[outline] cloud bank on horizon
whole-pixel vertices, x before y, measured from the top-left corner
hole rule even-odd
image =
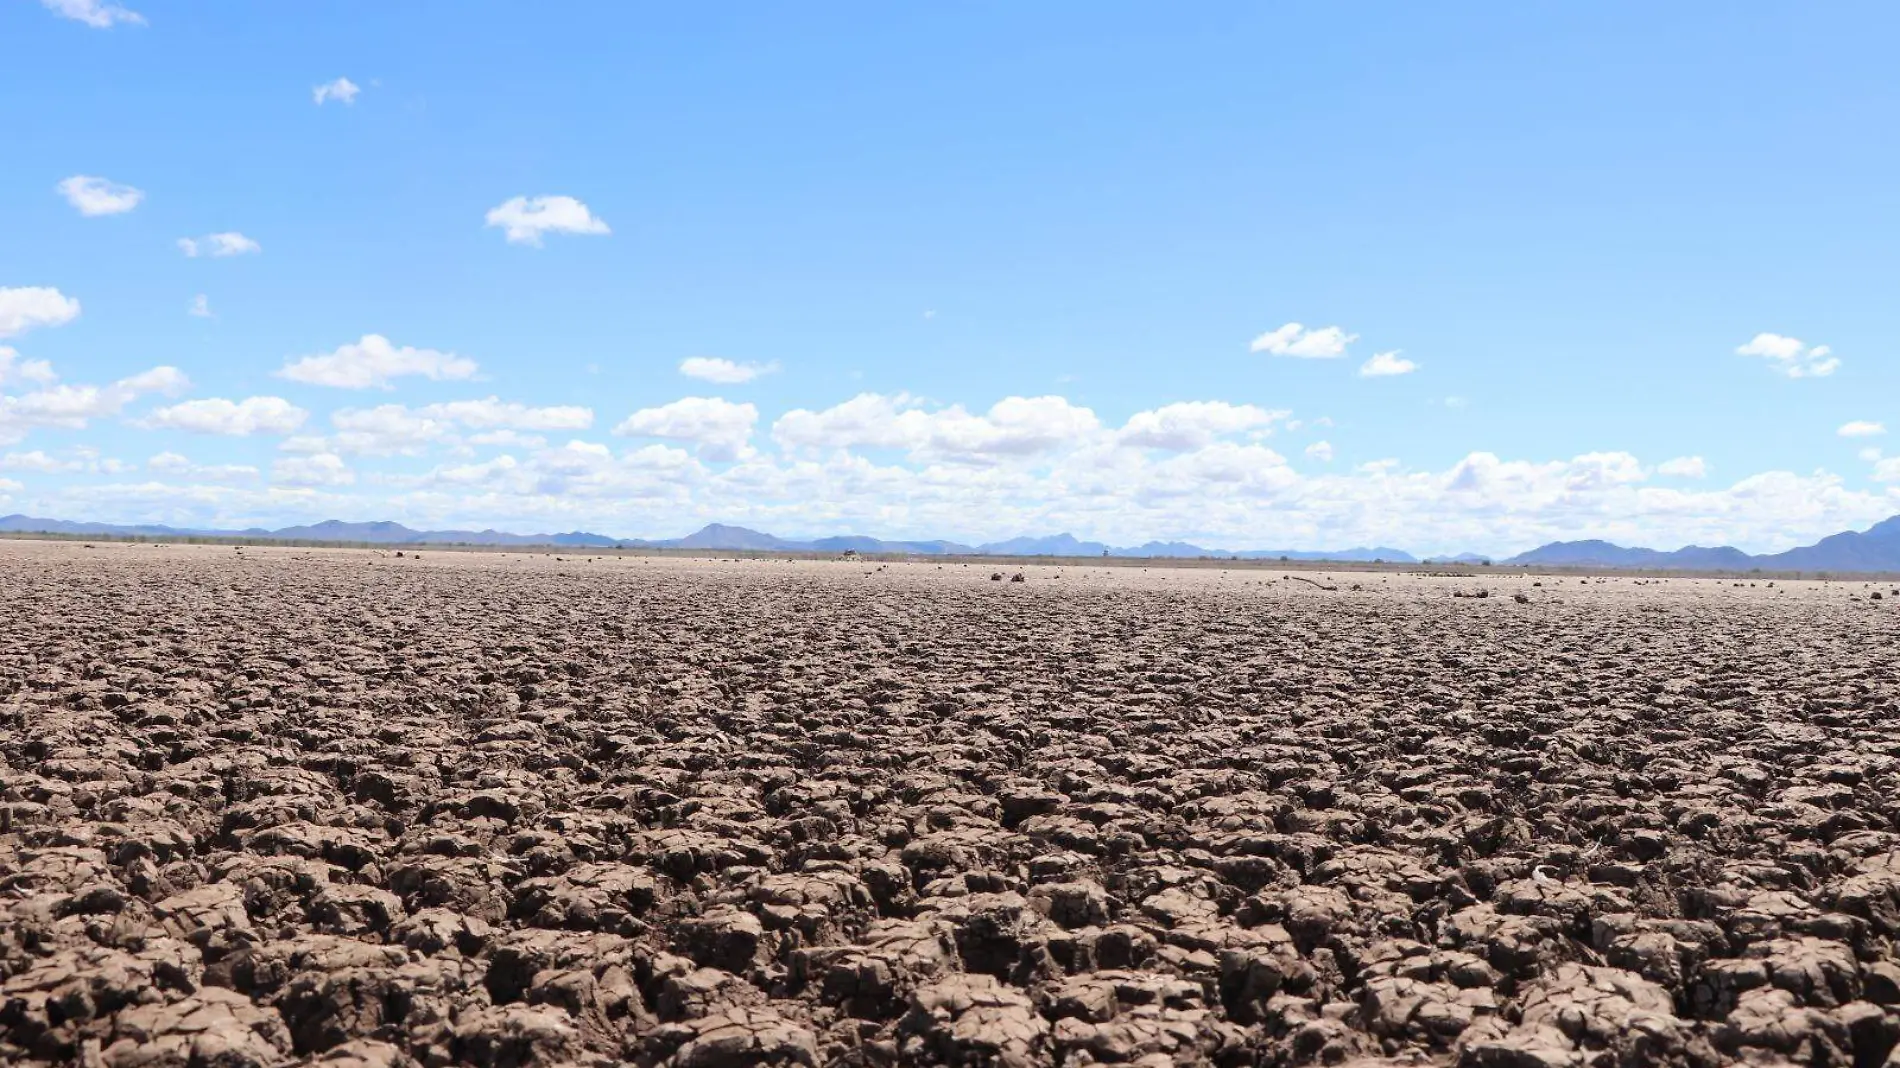
[[[1448,140],[1509,151],[1566,197],[1540,202],[1537,182],[1462,193],[1485,176],[1340,102],[1282,119],[1215,62],[1164,55],[1152,76],[1239,94],[1232,115],[1162,101],[1101,103],[1106,130],[1180,129],[1178,162],[1081,128],[1067,147],[1042,144],[1047,117],[1109,83],[1087,65],[994,75],[1009,82],[971,113],[884,75],[780,67],[771,34],[743,32],[703,56],[650,53],[647,76],[677,87],[722,71],[721,89],[673,112],[612,101],[629,65],[591,47],[511,73],[417,67],[398,48],[431,32],[411,11],[366,14],[378,32],[343,32],[290,9],[268,35],[214,5],[146,16],[101,0],[44,0],[0,13],[0,30],[23,41],[11,78],[45,88],[51,111],[0,183],[0,512],[206,527],[274,526],[331,518],[664,537],[715,520],[783,532],[980,541],[1061,530],[1116,543],[1179,539],[1244,548],[1389,544],[1424,553],[1513,551],[1564,538],[1780,549],[1900,513],[1900,460],[1882,445],[1900,390],[1900,319],[1851,285],[1885,261],[1799,247],[1820,222],[1798,211],[1796,152],[1772,182],[1664,161],[1613,210],[1567,182],[1576,158],[1511,138],[1515,102],[1487,98],[1407,112]],[[1735,255],[1687,263],[1674,251],[1725,234],[1726,221],[1662,211],[1692,188],[1747,201],[1813,283]],[[1877,160],[1857,158],[1830,178],[1845,234],[1878,246],[1900,234]],[[106,150],[89,133],[161,115],[139,78],[169,94],[251,102],[159,145],[131,138]],[[1315,143],[1313,131],[1340,132],[1340,159],[1246,172],[1271,198],[1227,180],[1212,146]],[[261,50],[241,72],[168,62],[176,22]],[[972,39],[896,46],[973,94],[985,92]],[[1531,36],[1550,74],[1527,74],[1526,115],[1590,60]],[[1644,86],[1667,106],[1717,112],[1689,72]],[[1386,99],[1452,91],[1369,63],[1358,71]],[[1854,70],[1889,76],[1876,53],[1847,53],[1844,78],[1786,90],[1846,99]],[[1648,241],[1650,259],[1594,274],[1563,264]],[[1390,174],[1353,145],[1412,143],[1411,170]],[[128,73],[80,93],[78,73],[106,47]],[[278,146],[214,171],[222,150],[268,130]],[[1098,32],[1123,41],[1190,39],[1109,19]],[[1751,134],[1806,135],[1762,109],[1740,110]],[[1647,104],[1604,100],[1592,116],[1645,124]],[[1683,277],[1723,297],[1664,299]],[[1636,149],[1594,142],[1606,166],[1634,161]],[[1027,56],[1046,16],[1019,12]],[[1106,192],[1077,177],[1081,161],[1118,182]],[[1690,19],[1655,45],[1695,40]],[[605,14],[602,42],[633,25]],[[1739,47],[1775,47],[1766,26]],[[1732,144],[1686,145],[1717,159]],[[1517,222],[1545,219],[1534,243]]]

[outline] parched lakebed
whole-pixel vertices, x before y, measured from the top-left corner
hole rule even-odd
[[[0,1062],[136,1068],[268,1065],[1038,1065],[1049,1064],[1880,1065],[1900,1038],[1900,603],[1887,584],[1278,571],[1269,567],[1104,567],[740,560],[14,542],[0,554]]]

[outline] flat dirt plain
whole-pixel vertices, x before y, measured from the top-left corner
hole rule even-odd
[[[6,542],[0,562],[0,1063],[225,1068],[303,1061],[342,1065],[1146,1064],[1889,1065],[1900,1023],[1900,608],[1888,585],[1335,573],[1331,592],[1266,569],[1022,567],[1025,582],[994,581],[983,564],[677,560]]]

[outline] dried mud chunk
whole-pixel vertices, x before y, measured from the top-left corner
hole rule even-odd
[[[659,1019],[668,1022],[686,1021],[715,1014],[733,1008],[763,1005],[767,999],[765,993],[739,976],[714,968],[697,968],[683,974],[667,976],[661,984],[655,1007]]]
[[[1178,1010],[1206,1008],[1206,992],[1201,984],[1177,978],[1149,973],[1115,970],[1072,977],[1047,986],[1038,994],[1045,1015],[1053,1019],[1076,1018],[1094,1022],[1110,1020],[1129,1010],[1143,1008]]]
[[[1769,984],[1793,994],[1799,1004],[1820,1007],[1834,1007],[1857,999],[1861,993],[1860,966],[1848,946],[1812,938],[1773,941],[1751,949],[1751,955],[1759,955],[1766,963]]]
[[[1518,1024],[1502,1034],[1480,1034],[1476,1027],[1464,1046],[1460,1063],[1489,1066],[1526,1064],[1715,1065],[1716,1059],[1695,1029],[1673,1015],[1673,1000],[1662,988],[1618,970],[1566,963],[1526,988],[1520,999]]]
[[[579,864],[560,875],[528,880],[515,887],[516,899],[510,910],[512,917],[538,927],[609,931],[630,935],[638,933],[639,925],[634,919],[652,908],[658,896],[658,884],[650,873],[630,865],[610,863]]]
[[[76,846],[55,846],[50,848],[19,851],[16,868],[0,875],[0,891],[22,894],[35,892],[53,894],[66,898],[82,897],[90,886],[117,884],[104,851],[95,848]]]
[[[1534,979],[1540,971],[1567,958],[1571,953],[1560,921],[1544,916],[1502,915],[1486,903],[1461,910],[1449,917],[1441,932],[1441,940],[1450,948],[1460,948],[1482,956],[1485,961],[1507,977],[1522,980]]]
[[[112,864],[122,866],[141,859],[149,859],[161,864],[193,856],[195,852],[193,835],[177,822],[168,819],[152,818],[128,823],[104,823],[96,825],[96,831]]]
[[[1845,1024],[1829,1013],[1799,1005],[1793,995],[1783,989],[1763,988],[1743,993],[1725,1021],[1711,1031],[1713,1040],[1721,1052],[1732,1057],[1766,1050],[1802,1064],[1825,1065],[1853,1063],[1850,1054],[1853,1039]]]
[[[1449,1047],[1472,1023],[1476,1016],[1496,1014],[1499,1007],[1493,992],[1487,988],[1463,990],[1448,983],[1436,983],[1395,976],[1371,979],[1361,993],[1362,1018],[1367,1029],[1379,1037],[1426,1043],[1439,1048]]]
[[[1900,1016],[1865,1002],[1856,1002],[1834,1011],[1835,1017],[1847,1028],[1857,1064],[1891,1064],[1896,1049],[1900,1049]]]
[[[1612,936],[1601,948],[1606,962],[1612,966],[1633,972],[1671,991],[1681,989],[1684,974],[1682,948],[1672,936],[1664,932],[1638,930]]]
[[[376,887],[349,884],[339,885],[325,885],[313,895],[309,904],[309,919],[319,930],[329,933],[352,935],[385,932],[406,915],[401,898],[391,892]]]
[[[411,912],[433,907],[448,908],[491,924],[503,923],[507,915],[511,896],[505,888],[505,880],[520,873],[502,862],[478,858],[426,855],[406,859],[392,866],[388,873],[389,888],[403,897],[406,906]]]
[[[992,870],[999,868],[1010,860],[1008,837],[992,829],[963,829],[943,831],[922,836],[904,845],[900,854],[901,862],[913,872],[920,883],[937,874]]]
[[[1355,932],[1353,901],[1345,891],[1334,887],[1304,885],[1279,894],[1261,914],[1280,923],[1292,937],[1303,953],[1310,953],[1336,934]]]
[[[1787,891],[1766,891],[1752,894],[1745,904],[1728,915],[1723,925],[1732,943],[1738,947],[1775,939],[1796,931],[1816,917],[1817,910],[1803,898]]]
[[[701,966],[743,974],[762,961],[766,945],[766,932],[758,917],[732,907],[719,907],[702,916],[679,921],[675,928],[674,939],[676,948]]]
[[[1087,1063],[1084,1057],[1097,1062],[1184,1065],[1210,1064],[1228,1050],[1240,1050],[1246,1038],[1239,1028],[1220,1020],[1206,1009],[1177,1010],[1142,1008],[1128,1011],[1106,1021],[1095,1022],[1073,1017],[1059,1019],[1053,1027],[1051,1040],[1062,1063]]]
[[[1550,1029],[1520,1029],[1472,1041],[1463,1045],[1457,1062],[1458,1068],[1585,1068],[1592,1063],[1564,1034]]]
[[[1706,962],[1698,970],[1691,992],[1691,1002],[1696,1015],[1705,1019],[1719,1019],[1727,1016],[1745,992],[1770,985],[1767,962],[1759,959],[1724,958]]]
[[[1026,818],[1055,812],[1068,802],[1067,796],[1037,783],[1024,782],[1007,785],[998,790],[995,796],[1002,809],[1002,822],[1007,827],[1016,827]]]
[[[569,1062],[582,1051],[579,1029],[562,1011],[548,1007],[511,1004],[473,1009],[454,1020],[451,1053],[457,1062],[487,1068],[537,1068]]]
[[[688,881],[696,874],[709,874],[730,868],[743,866],[770,867],[777,861],[777,853],[765,845],[738,837],[727,837],[713,832],[681,827],[651,832],[643,836],[637,852],[649,857],[659,870],[681,881]]]
[[[1138,907],[1141,913],[1167,929],[1204,925],[1219,918],[1219,907],[1217,903],[1195,893],[1187,887],[1173,886],[1162,890],[1142,900]]]
[[[952,927],[964,969],[1004,979],[1019,978],[1042,968],[1049,936],[1057,930],[1017,892],[982,893],[944,900],[942,906],[928,915]]]
[[[747,896],[765,926],[774,931],[793,931],[807,943],[831,942],[836,937],[838,919],[863,912],[873,905],[873,895],[863,881],[848,872],[835,870],[814,871],[766,875],[747,890]]]
[[[770,1007],[735,1007],[691,1023],[692,1035],[665,1063],[673,1068],[751,1068],[755,1066],[805,1065],[815,1067],[818,1063],[817,1038],[810,1029],[786,1019]]]
[[[903,1056],[909,1063],[1016,1068],[1047,1062],[1050,1046],[1050,1025],[1036,1012],[1028,994],[1002,985],[988,975],[956,975],[923,986],[912,995],[910,1010],[899,1026],[904,1037]]]
[[[793,954],[792,971],[795,981],[806,986],[817,985],[822,1002],[840,1007],[851,1016],[868,1019],[892,1019],[902,1011],[916,987],[957,966],[954,932],[944,923],[883,920],[874,922],[858,945],[801,949]]]
[[[317,1061],[328,1068],[416,1068],[418,1062],[403,1049],[390,1043],[369,1039],[359,1039],[344,1043],[330,1050]]]
[[[465,956],[474,956],[481,952],[493,938],[493,929],[487,922],[444,908],[427,908],[394,923],[387,934],[390,940],[422,953],[431,955],[453,949]]]
[[[223,1068],[263,1068],[287,1063],[291,1046],[290,1035],[276,1012],[258,1007],[238,993],[217,988],[207,988],[189,998],[167,1005],[138,1006],[115,1015],[109,1041],[101,1055],[106,1068],[142,1068],[146,1066],[201,1065]]]
[[[326,934],[309,934],[260,944],[229,956],[207,971],[206,982],[228,986],[262,1001],[272,997],[295,976],[307,972],[331,972],[357,968],[394,968],[406,963],[410,956],[404,949]]]
[[[1312,966],[1300,958],[1290,938],[1284,931],[1276,927],[1254,929],[1247,932],[1248,942],[1223,948],[1219,956],[1219,989],[1222,1002],[1230,1018],[1245,1024],[1256,1023],[1266,1018],[1265,1004],[1284,989],[1300,992],[1309,990],[1317,976]]]
[[[536,929],[508,932],[495,942],[490,951],[483,984],[495,1004],[509,1004],[525,997],[540,984],[543,976],[584,967],[598,976],[616,968],[631,974],[634,962],[631,942],[617,936],[593,933],[585,934]]]
[[[1522,1026],[1548,1026],[1560,1031],[1588,1050],[1612,1050],[1624,1061],[1656,1062],[1684,1055],[1694,1033],[1674,1016],[1674,1001],[1663,988],[1620,970],[1565,963],[1549,976],[1533,984],[1519,997]]]
[[[1868,1000],[1876,1004],[1889,1006],[1900,1005],[1900,963],[1881,959],[1865,965],[1862,972],[1864,995]]]
[[[156,986],[153,965],[121,950],[89,946],[34,962],[25,970],[0,982],[0,1036],[15,1046],[53,1051],[70,1049],[77,1036],[74,1029],[133,1006],[171,1000]]]
[[[1628,912],[1629,903],[1606,889],[1585,884],[1580,886],[1551,880],[1531,879],[1511,880],[1499,886],[1493,900],[1498,911],[1509,914],[1549,917],[1558,921],[1575,937],[1589,937],[1592,916]]]
[[[153,914],[167,934],[186,941],[199,948],[208,962],[257,943],[258,938],[245,907],[245,896],[241,887],[228,883],[212,883],[167,898],[153,905]]]
[[[1270,999],[1265,1009],[1265,1018],[1274,1038],[1268,1048],[1265,1063],[1284,1063],[1294,1065],[1382,1064],[1387,1062],[1361,1057],[1377,1048],[1377,1042],[1365,1032],[1346,1023],[1354,1007],[1348,1004],[1321,1005],[1316,1000],[1282,994]]]
[[[469,989],[471,980],[479,980],[479,973],[466,974],[431,961],[394,968],[352,968],[299,973],[273,1001],[289,1028],[298,1053],[321,1052],[348,1041],[422,1023],[425,1017],[446,1016],[454,1000]]]
[[[1871,922],[1878,933],[1888,937],[1900,937],[1900,849],[1877,856],[1863,859],[1855,865],[1852,875],[1841,883],[1835,894],[1835,907],[1844,912],[1863,917]]]
[[[1065,929],[1105,925],[1110,921],[1108,893],[1100,884],[1092,881],[1042,883],[1029,892],[1029,901],[1037,911]]]
[[[240,845],[248,852],[261,856],[293,856],[308,859],[323,859],[352,871],[357,871],[374,862],[380,849],[377,836],[353,828],[324,825],[299,819],[240,836]]]

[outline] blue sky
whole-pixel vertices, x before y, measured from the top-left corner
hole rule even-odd
[[[1900,14],[1884,5],[1375,7],[1139,4],[793,5],[722,13],[661,6],[0,0],[0,108],[9,116],[0,219],[0,511],[193,525],[271,525],[329,517],[668,536],[716,519],[778,531],[985,538],[1065,530],[1118,542],[1181,537],[1230,548],[1390,543],[1420,551],[1509,551],[1559,537],[1780,548],[1900,512],[1900,465],[1883,431],[1900,428],[1900,314],[1892,249],[1900,246],[1900,79],[1887,54]]]

